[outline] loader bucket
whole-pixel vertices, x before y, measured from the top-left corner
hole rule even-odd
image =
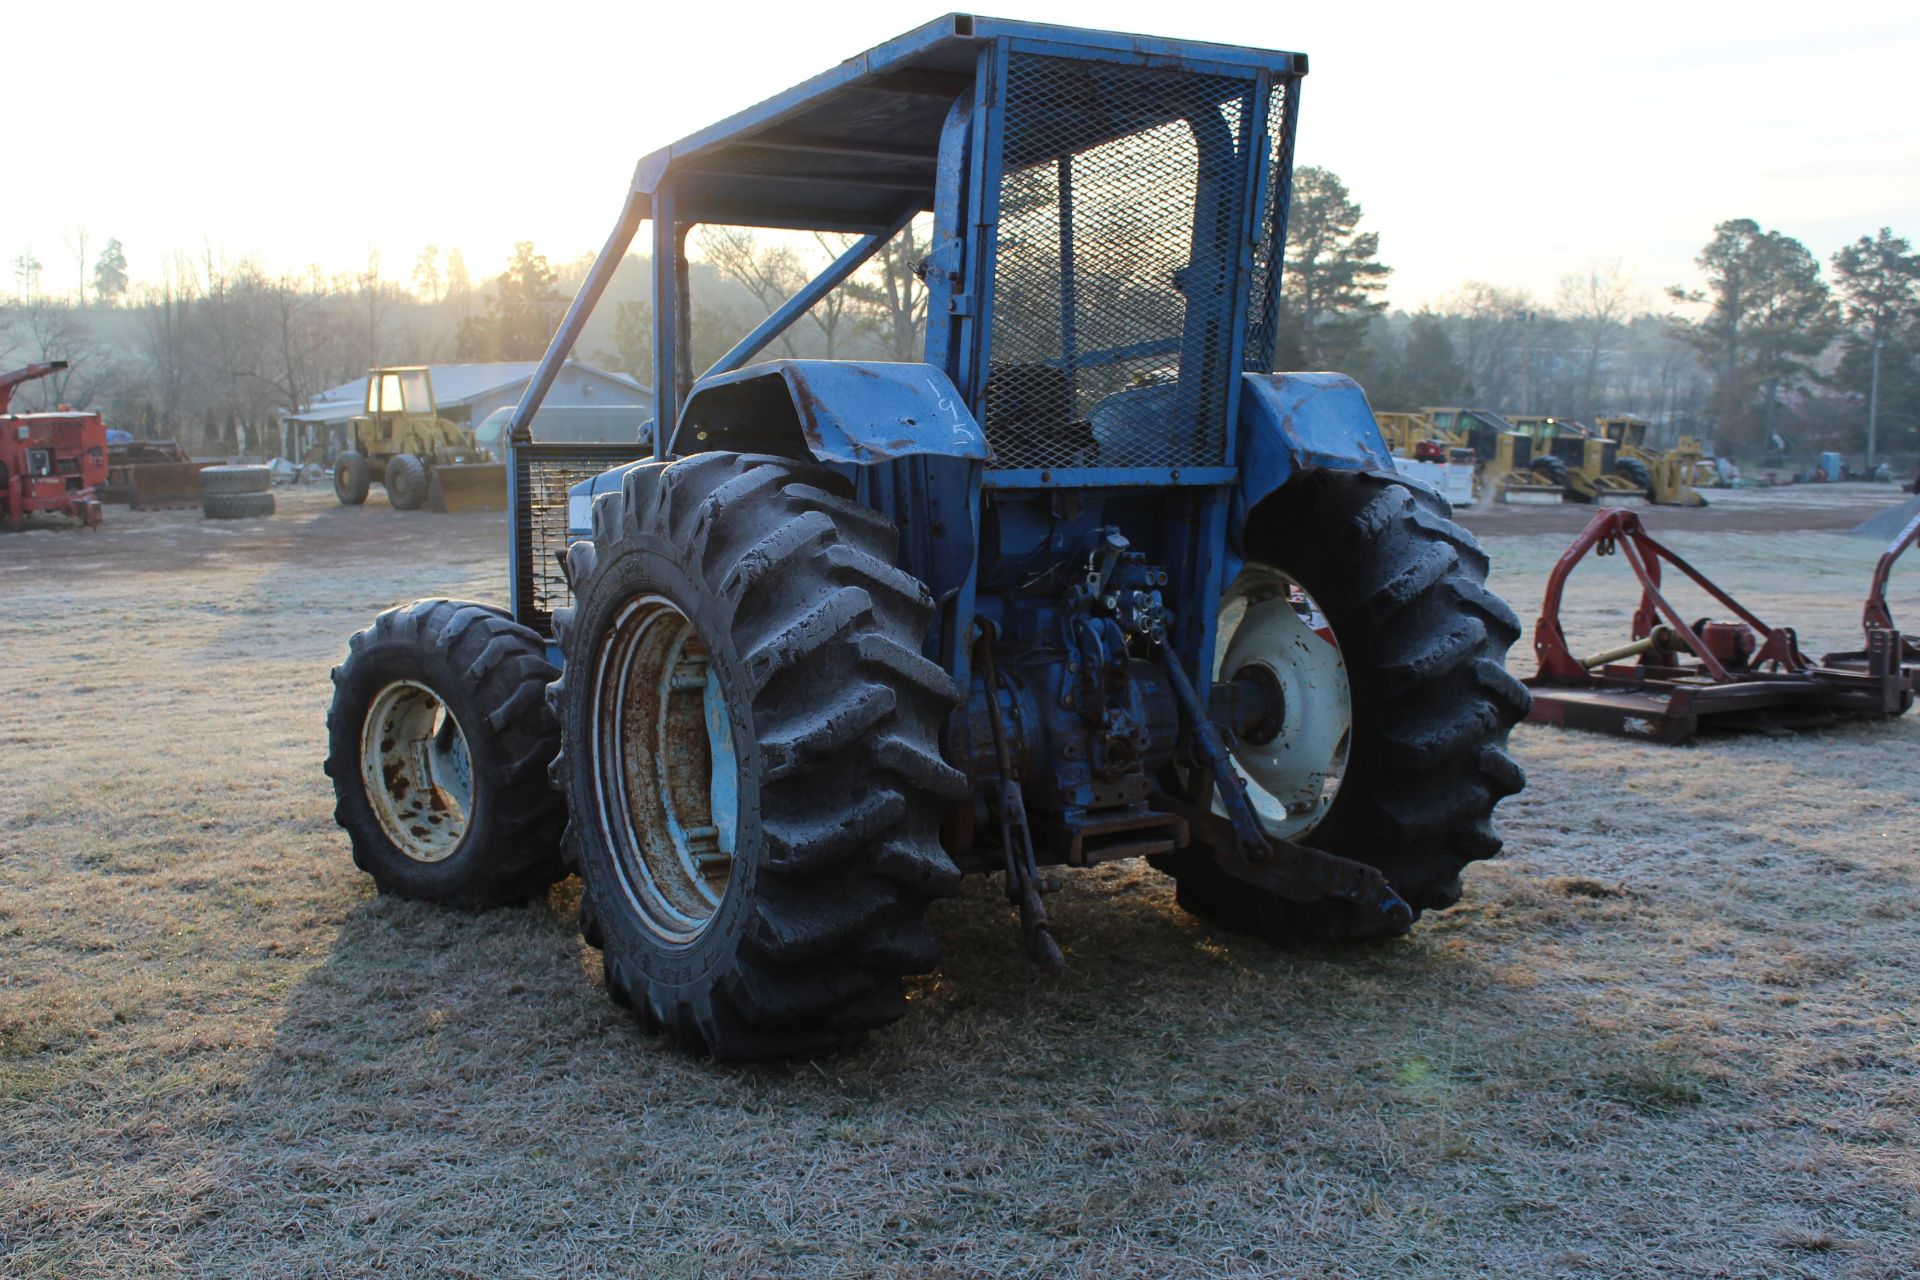
[[[475,510],[501,510],[507,506],[507,469],[505,463],[476,463],[472,464],[442,464],[434,468],[429,484],[428,505],[431,510],[442,513]]]
[[[131,465],[125,469],[129,506],[135,510],[155,510],[199,505],[203,496],[199,472],[213,463],[204,462],[168,462]]]

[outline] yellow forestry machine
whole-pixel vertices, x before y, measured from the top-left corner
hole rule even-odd
[[[1719,485],[1719,473],[1711,456],[1695,437],[1681,436],[1673,449],[1662,453],[1646,446],[1650,423],[1642,418],[1623,416],[1596,419],[1597,433],[1618,445],[1617,472],[1634,478],[1648,489],[1653,504],[1698,507],[1707,505],[1707,499],[1697,490]]]
[[[1431,432],[1472,450],[1476,460],[1476,491],[1482,500],[1513,505],[1557,505],[1563,500],[1562,483],[1541,471],[1542,461],[1536,454],[1533,439],[1496,413],[1461,407],[1424,407],[1419,414]]]
[[[1430,485],[1454,507],[1470,506],[1475,500],[1476,460],[1472,448],[1450,433],[1436,430],[1427,413],[1375,412],[1375,418],[1394,461],[1396,471]]]
[[[340,454],[334,468],[334,488],[340,503],[354,507],[365,502],[371,484],[383,484],[392,507],[405,511],[427,506],[441,512],[506,507],[506,467],[478,445],[471,429],[438,417],[428,370],[422,366],[373,369],[368,374],[365,413],[349,420],[349,448]]]
[[[1650,499],[1651,485],[1645,466],[1636,459],[1621,460],[1618,444],[1574,420],[1529,414],[1512,416],[1513,426],[1533,438],[1536,460],[1542,463],[1543,473],[1560,482],[1567,497],[1575,501],[1603,506],[1643,505]]]

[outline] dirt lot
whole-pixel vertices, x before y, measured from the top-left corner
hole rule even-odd
[[[1056,982],[1025,968],[995,886],[981,882],[936,914],[949,958],[914,990],[915,1016],[852,1056],[747,1070],[684,1060],[654,1045],[603,997],[598,959],[576,936],[576,886],[537,908],[471,917],[378,900],[349,862],[320,763],[329,671],[349,633],[386,605],[427,593],[501,597],[503,518],[406,516],[306,493],[271,520],[230,525],[110,508],[105,530],[0,536],[0,1272],[8,1275],[1289,1276],[1913,1276],[1920,1268],[1920,1011],[1915,1002],[1920,721],[1665,748],[1523,727],[1515,738],[1532,786],[1503,809],[1508,855],[1472,873],[1465,902],[1391,945],[1296,955],[1216,934],[1179,913],[1159,876],[1131,865],[1072,877],[1053,908],[1073,968]],[[1834,533],[1898,497],[1887,488],[1737,494],[1708,512],[1651,514],[1677,547],[1800,629],[1811,652],[1851,642],[1874,545]],[[1498,586],[1530,620],[1545,572],[1581,515],[1492,511],[1471,518],[1494,552]],[[1631,609],[1617,559],[1592,569],[1572,597],[1576,638],[1614,639]],[[1920,563],[1893,602],[1920,628]],[[435,569],[413,567],[423,532]]]

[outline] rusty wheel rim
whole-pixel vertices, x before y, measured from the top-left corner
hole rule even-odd
[[[449,707],[429,688],[414,681],[398,681],[384,687],[375,697],[363,724],[361,760],[364,788],[380,828],[403,855],[419,863],[437,863],[451,857],[464,841],[472,810],[473,784],[471,760],[466,737]]]
[[[622,609],[600,644],[594,670],[592,756],[597,818],[624,893],[639,918],[667,944],[688,945],[709,926],[732,882],[738,807],[738,771],[724,692],[708,651],[689,619],[665,597],[649,595],[632,600]]]

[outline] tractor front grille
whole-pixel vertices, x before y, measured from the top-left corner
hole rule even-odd
[[[530,443],[512,447],[514,544],[514,596],[516,620],[547,638],[552,638],[552,612],[571,603],[572,595],[558,559],[567,546],[569,488],[615,466],[651,455],[651,446],[637,443],[611,444]]]
[[[1239,253],[1250,166],[1246,146],[1267,141],[1256,137],[1253,79],[1018,52],[1009,55],[992,302],[991,361],[980,410],[999,469],[1215,466],[1224,460],[1235,303],[1246,294]]]

